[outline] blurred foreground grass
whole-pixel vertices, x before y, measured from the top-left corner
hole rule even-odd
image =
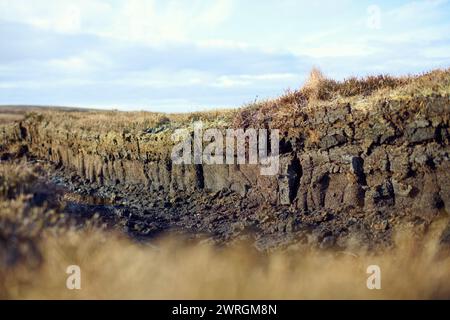
[[[37,182],[36,170],[40,167],[31,167],[25,163],[9,163],[1,162],[0,170],[0,298],[7,299],[176,299],[289,299],[396,298],[450,298],[450,255],[442,251],[438,241],[447,220],[434,223],[424,238],[417,238],[406,229],[398,231],[394,247],[377,252],[358,251],[342,252],[317,250],[299,245],[269,253],[260,253],[246,243],[242,243],[220,248],[204,243],[189,244],[182,239],[169,236],[155,240],[148,244],[137,243],[118,232],[104,228],[98,219],[89,219],[81,223],[64,214],[56,207],[45,203],[39,206],[33,202],[33,185]],[[366,270],[369,265],[379,265],[382,273],[382,290],[369,290],[366,286],[367,275]],[[70,290],[66,288],[66,268],[70,265],[78,265],[81,269],[81,290]]]

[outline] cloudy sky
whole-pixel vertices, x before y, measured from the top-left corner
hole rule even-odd
[[[337,79],[381,73],[400,74],[424,72],[433,68],[450,66],[450,3],[446,0],[401,1],[299,0],[67,0],[0,0],[0,104],[23,104],[56,105],[176,112],[182,112],[221,107],[237,107],[254,100],[277,96],[286,90],[300,87],[312,66],[319,66],[326,75]]]

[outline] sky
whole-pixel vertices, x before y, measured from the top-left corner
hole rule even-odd
[[[327,77],[338,79],[384,73],[395,75],[420,73],[435,68],[450,66],[450,0],[391,1],[306,0],[109,0],[0,0],[0,104],[18,104],[72,106],[110,109],[176,112],[238,107],[251,102],[278,96],[287,90],[300,88],[312,67],[319,67]]]

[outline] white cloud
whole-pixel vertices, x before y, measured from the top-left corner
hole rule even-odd
[[[198,1],[188,1],[173,0],[169,1],[162,6],[157,6],[156,1],[150,0],[130,0],[125,3],[125,5],[117,9],[116,17],[110,32],[106,30],[108,36],[131,40],[148,44],[157,44],[171,42],[199,42],[203,39],[198,38],[198,34],[206,30],[210,30],[217,27],[228,19],[232,12],[232,0]]]
[[[270,74],[260,74],[250,75],[246,74],[242,75],[229,75],[219,76],[210,86],[217,87],[226,88],[246,86],[254,85],[258,82],[271,82],[291,80],[298,79],[299,76],[291,73],[274,73]]]
[[[61,59],[53,59],[48,62],[49,66],[54,68],[61,69],[62,71],[71,73],[72,72],[83,72],[88,70],[89,66],[87,62],[83,59],[79,57],[69,57],[71,58]]]
[[[201,48],[230,49],[235,49],[244,50],[252,48],[257,48],[254,46],[250,46],[248,43],[240,41],[225,40],[219,39],[208,39],[206,40],[201,40],[197,42],[196,43],[197,46]]]
[[[78,55],[74,55],[63,58],[59,58],[51,59],[46,62],[46,67],[48,67],[50,71],[54,71],[60,74],[68,76],[75,74],[84,74],[97,72],[101,72],[102,69],[107,69],[115,66],[109,57],[105,55],[95,51],[85,51]]]
[[[96,104],[111,103],[128,105],[162,104],[181,105],[188,102],[197,105],[237,105],[255,96],[276,96],[286,88],[299,86],[312,65],[321,66],[327,75],[343,78],[351,74],[360,75],[382,71],[392,73],[416,72],[449,63],[450,22],[447,1],[422,1],[394,3],[380,2],[382,29],[367,29],[367,5],[349,5],[348,1],[331,1],[303,2],[291,0],[278,1],[186,0],[0,0],[0,35],[3,40],[0,52],[0,75],[1,103],[15,103]]]
[[[360,41],[354,41],[356,42],[338,43],[332,43],[325,45],[316,44],[310,47],[299,48],[294,51],[298,54],[306,55],[311,56],[316,58],[337,57],[352,57],[365,56],[373,54],[377,52],[376,48],[364,43]]]
[[[416,22],[435,18],[441,14],[440,7],[448,2],[448,0],[423,0],[421,1],[412,1],[398,7],[387,12],[387,19],[391,19],[396,22]]]
[[[448,44],[446,45],[441,45],[434,47],[428,48],[424,48],[421,50],[423,54],[424,57],[429,58],[450,58],[450,45]]]
[[[0,19],[4,21],[9,21],[27,24],[35,27],[49,30],[61,33],[75,33],[88,31],[92,31],[96,24],[95,21],[102,21],[102,17],[104,17],[111,13],[111,7],[108,2],[97,0],[61,0],[57,1],[43,0],[31,2],[27,0],[0,0]]]
[[[49,79],[38,82],[33,80],[26,80],[12,81],[0,82],[0,89],[32,89],[36,90],[43,89],[54,89],[71,87],[88,86],[92,86],[98,84],[97,82],[91,80],[76,78],[70,79]]]
[[[213,78],[209,73],[193,70],[182,70],[169,73],[164,70],[155,69],[155,70],[142,71],[130,73],[119,79],[110,79],[102,82],[108,84],[139,87],[147,87],[156,89],[169,88],[190,87],[188,86],[204,85],[210,82]]]
[[[205,24],[209,26],[216,26],[226,21],[232,12],[232,0],[216,0],[213,4],[204,11],[200,16],[200,21]]]
[[[114,5],[110,2],[103,0],[47,0],[33,1],[31,5],[29,0],[0,0],[0,20],[23,23],[38,28],[49,30],[60,33],[86,33],[155,45],[168,42],[201,41],[201,38],[195,39],[199,31],[210,30],[219,26],[229,18],[232,13],[232,0],[217,0],[211,1],[201,0],[189,1],[173,0],[165,2],[160,2],[153,0],[127,0]]]

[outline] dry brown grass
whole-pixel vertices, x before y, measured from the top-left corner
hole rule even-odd
[[[330,100],[337,97],[351,97],[360,95],[367,96],[378,90],[385,89],[391,90],[401,86],[403,86],[413,81],[413,78],[405,77],[396,78],[388,75],[369,76],[365,78],[352,77],[340,82],[325,78],[321,72],[315,69],[313,69],[308,80],[301,90],[310,99],[317,100]]]
[[[369,108],[381,100],[402,100],[406,102],[416,97],[426,97],[436,95],[450,96],[450,69],[439,69],[415,76],[394,77],[387,75],[370,76],[363,78],[352,77],[342,81],[338,81],[326,78],[319,69],[313,68],[303,87],[294,91],[288,91],[277,99],[271,99],[248,105],[241,109],[234,119],[233,127],[257,127],[290,128],[299,127],[296,121],[306,109],[316,109],[320,107],[340,104],[345,105],[349,103],[354,107]]]
[[[169,114],[150,112],[93,111],[81,112],[73,112],[57,111],[53,110],[45,110],[28,114],[28,118],[32,118],[34,120],[57,123],[68,129],[75,130],[84,130],[87,132],[93,131],[97,133],[101,133],[116,132],[120,133],[124,132],[137,132],[141,133],[144,130],[151,128],[157,128],[164,125],[172,128],[176,128],[200,120],[206,122],[216,122],[220,120],[225,121],[233,117],[236,111],[232,110],[219,110],[181,114]]]
[[[18,163],[0,162],[0,199],[12,199],[20,195],[25,194],[29,192],[29,187],[37,178],[37,176],[32,168],[25,163]]]
[[[1,113],[0,111],[0,125],[2,124],[6,124],[22,120],[24,117],[24,115],[13,113]]]
[[[376,254],[364,252],[342,253],[317,251],[304,248],[283,252],[276,252],[266,255],[256,253],[251,247],[239,245],[220,250],[212,246],[204,244],[188,245],[180,239],[165,239],[154,243],[155,247],[137,245],[122,237],[96,231],[70,232],[58,237],[48,235],[42,240],[41,247],[43,264],[33,269],[22,266],[3,273],[3,294],[5,298],[46,299],[51,298],[62,299],[275,299],[381,299],[411,299],[450,298],[450,256],[439,257],[436,236],[439,232],[432,233],[423,241],[415,240],[407,232],[399,233],[396,249]],[[368,290],[366,286],[366,268],[374,264],[379,265],[382,273],[382,290]],[[81,290],[72,291],[65,288],[67,266],[76,264],[81,268]],[[442,225],[435,225],[436,232]]]
[[[311,99],[321,99],[322,97],[322,91],[328,80],[327,80],[323,74],[319,69],[315,67],[311,71],[301,90],[305,95]]]

